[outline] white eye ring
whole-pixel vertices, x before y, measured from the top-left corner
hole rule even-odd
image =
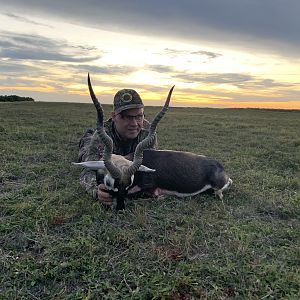
[[[112,189],[110,180],[106,177],[104,181],[104,183],[107,189],[110,189],[108,190]]]
[[[115,181],[110,175],[106,175],[104,179],[104,184],[107,190],[111,190],[117,192],[118,190],[119,189],[114,187]]]

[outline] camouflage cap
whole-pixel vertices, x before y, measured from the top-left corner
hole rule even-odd
[[[114,110],[116,114],[118,114],[123,111],[128,109],[139,108],[143,108],[144,106],[140,96],[135,90],[131,89],[123,89],[119,91],[115,94],[114,101]]]

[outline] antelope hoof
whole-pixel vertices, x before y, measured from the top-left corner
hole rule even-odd
[[[218,196],[221,201],[223,198],[222,190],[218,190],[216,191],[215,192],[215,196]]]

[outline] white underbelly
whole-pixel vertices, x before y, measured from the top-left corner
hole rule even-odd
[[[202,189],[192,193],[180,193],[176,191],[165,190],[163,189],[158,188],[154,191],[154,195],[157,197],[164,195],[175,196],[185,198],[183,197],[188,197],[196,195],[205,191],[213,187],[210,185],[205,185]]]

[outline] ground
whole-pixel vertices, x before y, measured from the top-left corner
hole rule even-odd
[[[224,299],[228,298],[245,299],[299,299],[299,291],[299,221],[300,111],[241,109],[211,109],[171,108],[158,127],[159,148],[190,151],[218,159],[224,166],[234,183],[231,189],[225,192],[223,201],[208,193],[184,200],[170,197],[158,200],[136,200],[128,204],[125,212],[116,214],[113,210],[107,210],[89,197],[79,185],[79,169],[72,166],[71,162],[77,159],[78,141],[85,128],[94,126],[96,114],[91,104],[43,103],[29,103],[0,103],[0,222],[0,261],[1,265],[0,286],[1,299]],[[159,108],[145,109],[149,120]],[[112,107],[104,106],[107,115]]]

